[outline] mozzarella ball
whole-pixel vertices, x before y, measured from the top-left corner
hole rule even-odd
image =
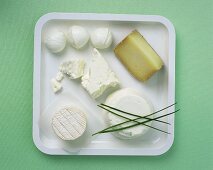
[[[112,41],[112,35],[110,30],[108,29],[110,28],[99,28],[95,30],[91,33],[90,39],[91,37],[91,41],[94,47],[100,49],[105,49],[109,47],[111,45]]]
[[[69,42],[74,48],[79,49],[85,46],[87,43],[89,39],[89,35],[88,33],[83,27],[79,26],[73,26],[68,29],[67,38]]]
[[[46,47],[53,53],[57,53],[62,51],[65,48],[66,44],[66,38],[63,32],[59,31],[55,31],[50,34],[52,35],[50,35],[46,38],[44,44],[45,42]]]

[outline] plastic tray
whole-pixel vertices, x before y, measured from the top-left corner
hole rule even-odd
[[[64,80],[63,85],[64,91],[56,95],[52,92],[50,84],[50,79],[56,75],[58,67],[61,62],[70,58],[81,57],[86,60],[90,60],[92,47],[89,43],[83,50],[77,51],[68,45],[62,54],[51,54],[43,45],[42,40],[46,33],[56,28],[65,31],[72,25],[80,25],[84,27],[90,32],[98,27],[109,27],[113,34],[113,44],[111,48],[107,50],[100,50],[112,69],[116,74],[120,80],[122,87],[130,87],[139,91],[151,101],[155,109],[155,111],[175,102],[175,31],[173,25],[169,20],[162,16],[142,15],[105,14],[79,13],[50,13],[41,17],[38,21],[35,27],[34,44],[34,70],[33,93],[33,139],[35,144],[39,150],[47,154],[56,155],[159,155],[165,153],[172,145],[174,138],[174,114],[165,119],[171,124],[171,126],[159,124],[154,125],[162,129],[168,130],[171,134],[167,135],[151,129],[144,137],[132,140],[121,140],[110,134],[101,135],[93,137],[88,137],[85,143],[81,144],[74,148],[72,144],[70,148],[53,135],[47,121],[47,126],[41,124],[41,120],[49,120],[52,112],[61,101],[65,105],[67,98],[74,98],[75,103],[79,101],[84,109],[88,110],[89,124],[93,124],[96,126],[91,126],[89,134],[100,130],[105,127],[104,116],[101,110],[96,105],[105,100],[106,95],[96,101],[91,98],[78,82],[68,80]],[[145,83],[140,82],[133,78],[130,74],[114,55],[112,48],[134,29],[139,30],[146,39],[161,57],[164,63],[164,68]],[[171,108],[166,111],[172,112],[175,108]]]

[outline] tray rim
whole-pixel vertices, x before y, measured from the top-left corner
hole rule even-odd
[[[35,26],[34,35],[34,59],[33,82],[33,124],[32,131],[33,141],[36,147],[42,152],[46,154],[53,155],[73,155],[68,153],[62,150],[61,149],[60,153],[58,149],[51,149],[43,145],[40,139],[38,125],[40,111],[40,66],[41,68],[40,58],[41,54],[39,54],[41,50],[41,46],[39,44],[41,41],[41,32],[44,24],[50,20],[56,19],[69,20],[94,20],[101,21],[105,20],[118,21],[133,21],[158,22],[162,24],[167,28],[169,36],[169,61],[168,65],[169,69],[168,76],[168,101],[171,101],[171,103],[175,103],[175,42],[176,40],[175,29],[172,23],[166,18],[162,16],[158,15],[152,15],[118,14],[113,14],[87,13],[66,13],[54,12],[52,13],[48,13],[40,17]],[[161,155],[165,153],[170,149],[173,144],[174,140],[174,115],[168,117],[169,121],[173,125],[169,127],[169,130],[172,134],[168,137],[165,145],[159,149],[155,149],[150,152],[151,149],[143,149],[142,154],[140,149],[94,149],[84,148],[78,153],[74,155],[127,155],[132,156],[136,155],[141,156],[154,156]],[[174,111],[174,109],[170,109],[170,111]]]

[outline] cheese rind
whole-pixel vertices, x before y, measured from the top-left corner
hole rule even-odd
[[[92,60],[87,72],[82,76],[82,81],[81,83],[83,87],[84,87],[93,98],[97,98],[103,94],[106,89],[117,86],[119,83],[119,81],[115,74],[109,67],[109,66],[103,57],[96,48],[95,50],[94,48],[92,55]]]
[[[140,80],[144,81],[150,78],[153,74],[159,70],[160,70],[163,65],[163,63],[160,57],[159,56],[139,32],[135,30],[131,33],[120,43],[115,47],[114,51],[116,55],[119,59],[134,77]]]
[[[86,128],[86,117],[83,111],[79,109],[72,106],[68,107],[66,107],[60,110],[56,113],[52,119],[52,127],[54,131],[61,139],[66,140],[74,140],[80,137],[84,132]]]

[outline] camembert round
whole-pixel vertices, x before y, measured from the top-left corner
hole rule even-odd
[[[86,116],[84,112],[76,107],[70,106],[62,109],[57,112],[52,119],[52,125],[53,129],[57,136],[64,140],[74,140],[80,137],[84,132],[86,128]]]

